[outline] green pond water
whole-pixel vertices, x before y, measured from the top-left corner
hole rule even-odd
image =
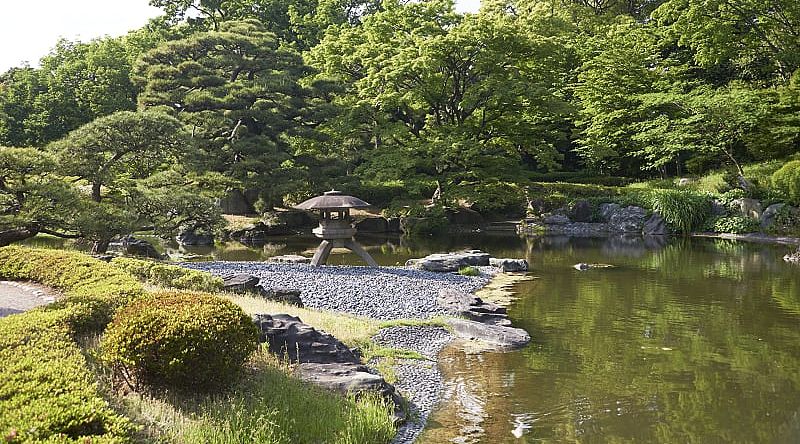
[[[430,253],[477,247],[497,257],[525,257],[530,261],[532,280],[514,285],[516,300],[508,309],[512,321],[532,334],[532,343],[521,351],[476,353],[455,344],[441,354],[440,365],[446,380],[445,400],[430,420],[420,443],[544,443],[555,442],[610,443],[623,442],[646,443],[800,443],[800,266],[785,263],[781,258],[794,247],[702,239],[597,239],[554,237],[521,239],[513,235],[493,236],[482,234],[445,236],[434,239],[359,238],[380,265],[395,265]],[[276,254],[311,253],[318,242],[312,237],[286,237],[253,248],[233,242],[209,249],[195,248],[187,252],[219,260],[260,260]],[[334,252],[330,264],[359,263],[355,255]],[[608,264],[614,267],[578,271],[572,266],[578,262]]]

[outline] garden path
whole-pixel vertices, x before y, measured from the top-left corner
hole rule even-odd
[[[9,281],[0,281],[0,318],[13,314],[24,312],[33,308],[53,302],[55,299],[56,292],[46,287],[35,284]]]

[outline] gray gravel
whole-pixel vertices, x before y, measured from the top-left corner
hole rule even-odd
[[[413,419],[402,425],[394,439],[392,444],[405,444],[414,442],[423,429],[428,417],[441,397],[444,388],[441,374],[438,369],[436,358],[441,350],[453,337],[445,328],[430,326],[402,326],[383,329],[372,338],[376,343],[388,347],[399,348],[416,351],[432,360],[403,360],[393,367],[398,380],[395,386],[409,402],[410,413]]]
[[[395,267],[328,266],[318,267],[302,264],[275,264],[259,262],[197,262],[182,264],[186,267],[205,271],[221,276],[244,273],[260,277],[260,285],[266,288],[289,288],[301,290],[301,298],[306,307],[341,312],[383,320],[408,318],[425,319],[447,313],[436,303],[440,289],[453,288],[470,293],[486,284],[496,270],[492,267],[479,267],[482,275],[473,277],[463,276],[453,273],[438,273]]]

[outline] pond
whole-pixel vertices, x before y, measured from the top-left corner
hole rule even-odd
[[[419,443],[635,442],[715,442],[800,443],[800,266],[786,264],[781,258],[791,247],[702,239],[581,238],[551,237],[521,239],[513,235],[464,234],[425,239],[367,237],[359,238],[380,265],[403,264],[407,258],[462,248],[479,248],[497,257],[527,257],[535,279],[515,284],[516,301],[508,308],[514,324],[527,330],[534,339],[528,347],[512,353],[472,353],[454,346],[445,350],[439,361],[447,383],[447,400],[433,416]],[[310,253],[318,243],[313,237],[286,237],[255,248],[231,242],[211,249],[198,248],[187,251],[220,260],[260,260],[276,254]],[[356,256],[334,251],[330,264],[358,263]],[[578,271],[572,267],[578,262],[608,264],[614,267]]]

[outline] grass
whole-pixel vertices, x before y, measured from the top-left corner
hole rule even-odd
[[[204,396],[183,396],[172,393],[149,394],[131,393],[117,398],[117,403],[126,415],[145,425],[141,439],[146,442],[169,442],[215,444],[250,443],[255,442],[268,444],[311,443],[351,444],[360,443],[384,443],[390,441],[396,432],[391,416],[393,407],[377,396],[351,397],[344,398],[303,382],[294,377],[292,367],[283,364],[262,348],[251,358],[247,375],[231,390],[224,394]]]

